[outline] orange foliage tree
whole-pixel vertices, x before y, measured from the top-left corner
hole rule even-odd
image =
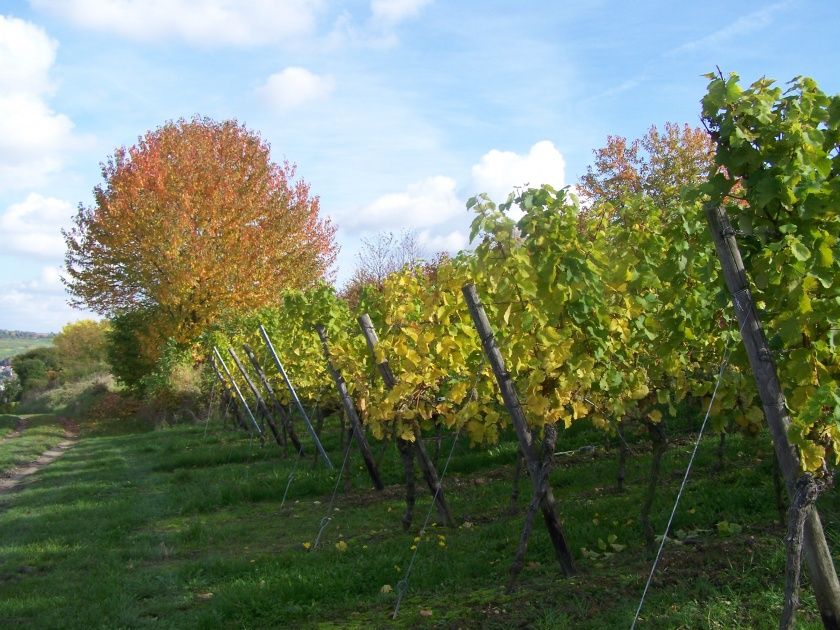
[[[706,180],[714,163],[714,146],[706,130],[667,122],[662,132],[653,125],[642,138],[630,141],[621,136],[608,136],[606,146],[594,151],[594,161],[580,181],[578,187],[583,197],[594,205],[604,201],[618,206],[631,195],[647,194],[660,204],[666,204],[679,198],[680,191],[685,187],[698,185]]]
[[[90,207],[80,206],[71,229],[63,233],[67,245],[65,282],[72,296],[71,303],[111,316],[142,310],[155,316],[146,326],[161,346],[167,339],[186,345],[228,309],[261,307],[276,298],[281,289],[306,287],[329,272],[337,252],[330,220],[319,218],[319,202],[304,181],[295,179],[295,167],[287,162],[281,165],[271,162],[268,143],[235,121],[218,122],[198,117],[165,124],[141,137],[135,146],[118,149],[102,166],[103,183],[94,188],[95,203]]]

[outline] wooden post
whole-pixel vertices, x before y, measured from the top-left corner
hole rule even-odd
[[[327,366],[334,382],[345,412],[351,424],[353,433],[369,475],[376,489],[383,490],[384,485],[381,479],[368,443],[365,437],[361,422],[350,397],[344,379],[335,367],[330,357],[327,334],[323,325],[318,324],[314,327],[320,339]]]
[[[214,346],[213,350],[217,359],[222,367],[228,379],[247,414],[252,423],[254,428],[259,436],[263,437],[262,431],[259,426],[252,412],[240,390],[236,382],[223,359],[218,349]]]
[[[453,523],[450,511],[446,502],[442,486],[435,467],[424,446],[419,429],[415,426],[413,431],[415,439],[413,444],[401,438],[397,438],[398,446],[404,466],[407,492],[411,495],[414,487],[413,470],[413,464],[409,469],[407,456],[412,451],[416,456],[424,478],[435,501],[438,512],[444,524],[450,527]],[[364,314],[359,317],[358,321],[370,351],[375,360],[375,348],[378,343],[378,336],[368,314]],[[380,373],[387,388],[392,389],[397,382],[387,359],[377,364]],[[413,496],[406,496],[407,508],[406,515],[403,520],[404,526],[410,525],[413,508]]]
[[[282,446],[283,444],[281,436],[274,421],[274,419],[263,398],[258,390],[232,347],[228,347],[228,351],[237,368],[255,397],[257,408],[259,412],[265,419],[278,445]]]
[[[776,455],[789,497],[793,498],[800,467],[798,453],[788,440],[787,431],[791,421],[778,377],[775,364],[765,336],[750,292],[748,279],[733,229],[724,208],[720,206],[707,205],[705,209],[711,233],[727,287],[732,297],[737,319],[775,449]],[[806,562],[823,624],[827,628],[840,628],[840,585],[818,512],[815,507],[809,511],[805,524],[804,549]]]
[[[243,344],[243,348],[270,399],[275,410],[282,423],[286,433],[294,448],[297,453],[303,455],[304,451],[301,443],[294,429],[291,419],[279,399],[251,347],[247,344]]]
[[[531,434],[513,382],[504,365],[504,361],[496,343],[491,326],[478,296],[475,285],[471,283],[464,286],[462,290],[481,341],[484,352],[492,368],[519,441],[520,448],[529,470],[534,489],[534,496],[538,498],[545,522],[554,547],[556,556],[566,576],[576,575],[573,560],[555,510],[555,501],[551,487],[547,477],[549,470],[544,470],[536,454]]]
[[[223,398],[226,405],[226,409],[225,413],[227,413],[227,409],[233,402],[233,406],[235,418],[234,425],[238,424],[241,429],[248,431],[248,429],[241,415],[238,404],[234,400],[231,395],[229,385],[219,370],[215,362],[215,358],[212,354],[210,357],[210,363],[216,375],[222,386]]]
[[[375,348],[379,340],[371,319],[369,315],[365,313],[358,318],[358,322],[361,328],[372,357],[375,359]],[[387,359],[377,364],[377,367],[382,377],[387,389],[392,389],[396,383],[396,379],[390,367],[389,363]]]
[[[293,401],[297,407],[302,417],[322,459],[330,470],[334,468],[303,406],[275,350],[266,330],[261,323],[259,329],[260,333],[291,395]]]

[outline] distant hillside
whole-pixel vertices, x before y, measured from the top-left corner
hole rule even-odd
[[[38,339],[51,338],[55,337],[55,333],[42,333],[25,331],[0,329],[0,339],[12,338],[27,339]]]
[[[51,333],[41,333],[22,331],[0,329],[0,361],[4,360],[33,348],[51,345],[55,334]]]

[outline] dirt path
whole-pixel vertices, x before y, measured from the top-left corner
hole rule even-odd
[[[4,436],[0,439],[0,443],[3,443],[9,440],[19,437],[27,427],[27,421],[23,418],[17,417],[17,422],[14,430]]]
[[[20,485],[30,476],[36,473],[60,457],[78,442],[78,425],[68,418],[58,418],[64,428],[66,439],[43,453],[33,462],[25,466],[18,467],[7,471],[0,481],[0,496],[13,490]],[[19,423],[20,432],[17,427],[18,436],[25,428],[25,420],[21,420],[22,428]],[[10,438],[13,434],[9,434],[6,439]]]

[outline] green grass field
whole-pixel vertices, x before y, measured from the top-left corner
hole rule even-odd
[[[53,342],[52,338],[22,338],[16,337],[0,336],[0,360],[8,358],[34,348],[51,346]]]
[[[651,561],[641,542],[638,513],[649,461],[642,439],[628,465],[626,494],[615,492],[616,451],[603,449],[604,437],[589,429],[562,436],[558,449],[567,450],[586,444],[600,445],[594,454],[560,456],[551,480],[580,575],[572,579],[562,578],[541,521],[537,520],[522,575],[513,594],[503,592],[530,493],[528,479],[523,479],[517,514],[508,505],[516,450],[511,439],[492,449],[470,450],[464,442],[457,445],[444,483],[456,527],[433,526],[417,541],[430,499],[418,480],[418,503],[411,532],[401,531],[403,506],[398,457],[392,444],[382,452],[382,471],[388,487],[381,494],[371,490],[356,452],[351,458],[349,489],[342,480],[319,550],[311,550],[337,478],[308,457],[298,465],[284,507],[281,502],[294,461],[279,449],[212,424],[123,433],[116,424],[83,425],[80,442],[20,490],[0,497],[0,626],[43,628],[196,628],[346,627],[629,628]],[[772,483],[772,459],[766,436],[756,439],[729,437],[724,470],[716,473],[715,438],[706,439],[673,527],[681,542],[668,544],[641,617],[640,628],[776,628],[783,586],[784,550]],[[664,481],[654,510],[657,530],[663,529],[691,447],[688,433],[676,436],[665,460]],[[835,491],[821,500],[820,508],[833,550],[840,551],[840,508]],[[398,618],[390,619],[414,544],[420,547]],[[821,628],[808,587],[798,619],[802,628]],[[337,431],[327,428],[325,443],[334,461],[340,462]],[[443,460],[452,441],[446,440],[439,456]]]

